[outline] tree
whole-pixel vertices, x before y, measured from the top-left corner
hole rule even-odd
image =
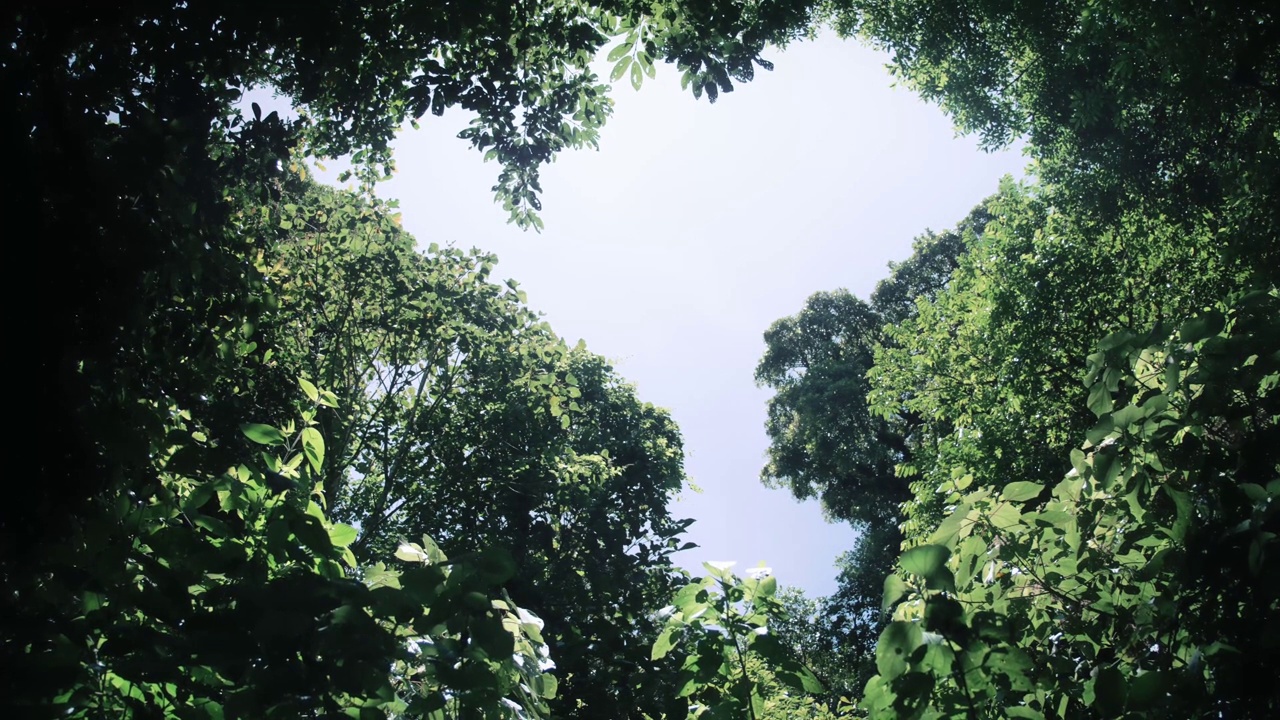
[[[1109,231],[1051,207],[1053,192],[1042,194],[1037,186],[1018,188],[1010,185],[989,207],[993,217],[965,255],[946,289],[917,306],[917,315],[887,330],[892,340],[877,349],[870,401],[878,413],[914,419],[912,462],[905,470],[917,477],[907,534],[927,533],[942,518],[937,488],[951,482],[997,487],[1012,477],[1039,477],[1067,471],[1064,457],[1093,422],[1078,378],[1099,335],[1185,315],[1247,285],[1250,270],[1213,236],[1180,235],[1180,225],[1139,218]]]
[[[856,1],[833,4],[831,17],[839,30],[863,38],[893,54],[893,70],[926,99],[938,102],[963,131],[978,133],[989,147],[1025,136],[1044,180],[1058,190],[1057,206],[1115,222],[1132,212],[1165,219],[1186,234],[1226,233],[1240,255],[1255,255],[1255,270],[1273,279],[1277,204],[1275,127],[1280,120],[1280,32],[1274,7],[1265,2],[1243,2],[1225,8],[1213,3],[1069,2],[1046,8],[990,1],[881,3]]]
[[[761,475],[766,485],[786,485],[799,500],[818,495],[828,516],[863,523],[892,523],[899,503],[906,499],[906,485],[894,479],[893,468],[905,450],[900,437],[888,423],[871,414],[865,401],[869,387],[866,380],[880,328],[880,317],[865,303],[843,290],[813,295],[798,315],[776,321],[764,335],[767,349],[756,370],[756,382],[778,391],[769,401],[766,429],[770,437],[769,460]]]
[[[1267,353],[1261,297],[1274,296],[1277,228],[1276,73],[1280,51],[1275,12],[1264,4],[1065,3],[1046,10],[1008,3],[854,2],[826,6],[837,27],[891,51],[895,72],[992,147],[1025,135],[1040,181],[999,201],[982,238],[951,268],[949,286],[890,324],[873,363],[871,405],[879,414],[911,425],[900,473],[918,477],[904,527],[909,547],[885,589],[888,604],[910,597],[879,639],[879,678],[867,686],[872,716],[1056,716],[1138,714],[1270,715],[1275,711],[1261,682],[1237,682],[1241,668],[1274,664],[1272,641],[1233,634],[1275,610],[1275,591],[1256,574],[1271,535],[1254,533],[1270,502],[1255,469],[1275,465],[1262,449],[1274,426],[1269,370],[1245,371]],[[1256,567],[1206,572],[1197,544],[1213,536],[1215,551],[1238,560],[1247,541]],[[1243,652],[1209,669],[1209,637],[1238,636]],[[1199,423],[1234,428],[1226,447],[1198,447]],[[1172,339],[1166,323],[1192,317]],[[1165,382],[1153,381],[1161,358],[1169,368]],[[1063,478],[1054,488],[1034,478]],[[1247,609],[1230,598],[1250,596]]]
[[[902,554],[901,573],[885,582],[885,603],[899,605],[877,648],[878,677],[867,686],[866,702],[873,718],[928,714],[939,717],[1267,717],[1279,710],[1267,672],[1280,658],[1274,619],[1280,607],[1280,590],[1268,568],[1274,548],[1276,441],[1278,436],[1276,292],[1246,294],[1172,328],[1158,325],[1145,334],[1122,330],[1104,338],[1089,362],[1090,407],[1098,419],[1082,447],[1070,451],[1071,471],[1057,478],[1013,481],[998,489],[951,490],[952,513],[924,543]]]
[[[918,303],[931,301],[946,289],[963,256],[982,236],[998,198],[992,197],[974,209],[955,229],[939,233],[927,232],[913,240],[913,254],[901,263],[890,264],[891,275],[879,283],[868,304],[844,290],[814,294],[798,315],[777,320],[765,333],[766,352],[756,368],[756,383],[778,391],[768,402],[769,462],[761,472],[764,484],[788,486],[799,500],[819,496],[829,516],[859,524],[895,524],[899,505],[910,497],[907,487],[896,468],[910,464],[910,454],[920,420],[912,411],[888,415],[874,411],[867,401],[872,388],[868,381],[879,345],[895,343],[885,331],[915,318]]]
[[[1002,183],[1001,193],[986,199],[952,228],[939,233],[928,231],[913,239],[911,256],[900,262],[890,262],[890,275],[879,282],[870,298],[871,305],[880,316],[883,326],[890,327],[896,326],[916,316],[918,303],[922,300],[931,301],[947,288],[955,271],[960,268],[962,256],[978,242],[993,217],[993,210],[1001,196],[1009,193],[1010,181],[1006,178]]]
[[[99,512],[85,517],[41,559],[38,574],[6,577],[3,690],[7,705],[17,713],[66,717],[291,717],[351,713],[376,716],[426,713],[443,708],[497,719],[545,714],[545,699],[555,694],[554,678],[543,676],[545,648],[533,618],[500,591],[515,567],[506,554],[490,550],[453,564],[425,537],[429,550],[406,544],[396,556],[414,563],[412,567],[357,566],[349,547],[356,528],[325,519],[321,482],[325,452],[315,417],[335,409],[331,394],[302,381],[298,417],[282,427],[250,422],[235,431],[262,450],[258,458],[211,474],[207,451],[224,442],[190,412],[175,405],[155,409],[158,426],[140,428],[154,455],[152,486],[125,486],[97,499]]]
[[[731,90],[731,77],[748,78],[768,42],[783,43],[798,31],[805,4],[784,1],[753,7],[615,3],[469,4],[466,8],[391,1],[372,7],[336,4],[313,7],[146,0],[127,4],[21,2],[0,28],[0,86],[9,102],[3,133],[15,161],[4,195],[20,212],[14,236],[59,239],[42,245],[38,266],[60,268],[58,300],[22,320],[22,332],[47,338],[36,359],[42,423],[71,429],[67,439],[37,461],[40,478],[24,511],[0,516],[6,546],[16,557],[38,550],[86,500],[110,485],[114,453],[101,447],[104,428],[131,427],[132,393],[145,393],[142,366],[155,382],[173,386],[166,373],[184,373],[186,383],[218,375],[190,365],[177,368],[135,363],[132,351],[155,339],[154,316],[169,310],[174,295],[196,299],[204,320],[220,319],[233,329],[256,319],[262,280],[239,252],[258,238],[232,219],[244,195],[262,201],[274,196],[283,171],[303,158],[289,155],[295,148],[320,157],[351,155],[366,183],[389,171],[391,136],[404,122],[456,106],[477,116],[462,137],[502,165],[495,190],[516,223],[536,228],[540,166],[564,148],[591,146],[611,109],[606,86],[588,67],[609,38],[622,38],[613,80],[626,73],[638,87],[659,58],[680,63],[696,93]],[[272,87],[300,111],[296,121],[257,109],[247,118],[236,107],[246,89]],[[92,396],[97,387],[132,388],[119,403]],[[198,338],[171,338],[184,347],[201,344]],[[209,393],[187,384],[197,398]]]
[[[166,581],[168,567],[182,580],[210,569],[206,547],[243,548],[255,558],[191,611],[215,613],[270,597],[277,574],[299,574],[310,594],[336,604],[300,608],[296,624],[282,626],[270,661],[292,668],[321,661],[302,652],[288,655],[330,629],[321,618],[333,608],[362,607],[377,624],[423,612],[451,618],[454,600],[491,592],[504,573],[475,570],[464,552],[453,573],[421,572],[402,602],[391,584],[366,589],[382,606],[325,565],[351,548],[315,533],[329,523],[323,504],[356,516],[359,483],[348,482],[396,440],[388,434],[355,449],[344,421],[366,418],[361,380],[329,385],[303,362],[310,348],[286,345],[281,321],[316,289],[288,285],[276,263],[291,249],[315,247],[293,177],[307,156],[352,155],[365,190],[389,169],[388,140],[404,121],[454,107],[477,113],[464,137],[502,165],[496,190],[513,220],[537,228],[538,167],[566,147],[590,146],[610,109],[605,86],[587,67],[610,36],[627,47],[616,55],[636,86],[652,74],[652,62],[679,54],[698,93],[730,90],[730,76],[747,77],[768,40],[785,41],[785,34],[746,30],[735,13],[691,13],[675,4],[471,5],[465,8],[386,2],[377,6],[284,7],[160,1],[105,6],[22,2],[0,28],[0,84],[11,107],[3,131],[16,160],[4,196],[23,210],[14,235],[57,240],[43,243],[37,267],[61,269],[57,299],[22,317],[23,334],[47,339],[37,350],[32,384],[48,395],[38,400],[39,425],[64,429],[57,443],[34,456],[32,480],[0,516],[5,620],[32,632],[5,637],[6,665],[50,662],[48,683],[14,684],[14,701],[42,703],[56,696],[75,713],[124,708],[137,713],[206,697],[240,714],[289,713],[357,706],[401,689],[384,671],[404,659],[396,633],[372,634],[366,668],[380,671],[327,686],[324,672],[273,696],[281,688],[271,678],[189,658],[157,643],[157,654],[134,664],[119,620],[131,597],[131,581],[182,588]],[[643,519],[621,525],[642,551],[612,543],[601,554],[629,579],[619,596],[600,593],[608,616],[628,618],[640,598],[667,582],[660,570],[636,583],[633,574],[662,562],[681,526],[666,516],[662,501],[678,469],[678,437],[665,415],[635,403],[626,389],[588,357],[505,366],[492,358],[483,370],[518,374],[495,376],[492,384],[528,380],[524,391],[506,385],[497,407],[549,438],[572,411],[567,376],[572,366],[598,380],[611,426],[634,433],[618,444],[628,466],[574,448],[572,433],[551,449],[533,444],[542,471],[559,460],[573,460],[553,475],[531,478],[545,495],[558,488],[551,480],[595,484],[602,518],[640,512]],[[463,340],[492,340],[503,332],[529,332],[531,342],[517,348],[539,353],[558,343],[526,315],[468,309],[501,327],[464,327]],[[402,323],[418,310],[424,336],[439,339],[457,328],[439,326],[413,306],[364,317],[346,350],[355,355],[371,351],[388,316]],[[402,255],[364,258],[366,279],[379,270],[392,273],[371,293],[388,297],[421,279],[423,267]],[[391,216],[351,202],[330,208],[357,238],[383,243]],[[238,426],[272,428],[302,450],[288,458],[261,458]],[[295,121],[236,104],[253,87],[272,87],[300,111]],[[472,630],[464,612],[437,639],[450,658],[470,653],[466,635]],[[381,558],[396,546],[385,527],[355,547],[366,562]],[[83,692],[133,676],[118,688],[124,700],[94,707],[81,703]],[[293,334],[312,342],[334,332],[330,305]],[[136,673],[162,667],[202,674],[177,689]],[[249,625],[237,626],[235,646],[251,666],[261,655]],[[81,622],[82,592],[99,592],[111,611]],[[325,401],[301,431],[296,380],[311,403]],[[416,686],[462,698],[459,676]],[[260,506],[282,488],[308,497],[298,505]],[[93,590],[81,586],[80,553],[96,560]],[[219,690],[226,682],[242,689],[242,699],[225,704]],[[282,513],[311,529],[280,535]],[[560,414],[547,424],[545,398],[564,399]],[[396,415],[380,431],[420,431]],[[485,287],[469,299],[514,305]],[[357,361],[333,367],[335,380],[350,381]],[[483,673],[478,689],[488,693],[507,682]],[[150,607],[133,616],[140,628],[155,625]],[[181,616],[164,616],[176,637],[186,625]],[[370,519],[400,509],[372,503]],[[497,712],[500,693],[487,695],[485,712]],[[618,491],[642,486],[633,505]],[[483,645],[519,635],[489,632]],[[241,513],[225,532],[220,513]],[[386,463],[381,479],[404,480]],[[471,418],[500,414],[473,405]],[[57,629],[68,622],[79,627],[70,637]],[[497,607],[479,609],[497,621]]]
[[[873,674],[874,645],[885,620],[881,607],[881,580],[892,572],[901,540],[902,505],[912,498],[910,478],[902,469],[913,467],[913,456],[922,449],[921,418],[908,408],[895,413],[876,412],[868,400],[877,347],[894,342],[885,329],[914,318],[919,308],[946,290],[963,254],[978,243],[997,201],[993,197],[974,209],[955,229],[939,233],[927,232],[914,240],[912,256],[891,266],[891,275],[878,285],[868,304],[844,290],[813,295],[798,315],[776,321],[765,334],[767,349],[756,370],[756,382],[778,390],[768,403],[769,462],[761,473],[765,483],[786,485],[800,499],[818,495],[828,516],[852,522],[861,531],[856,547],[841,558],[837,593],[819,601],[812,612],[795,612],[792,618],[811,618],[794,626],[784,622],[779,632],[785,641],[797,647],[830,689],[828,698],[832,703],[843,694],[855,695]]]
[[[650,610],[670,595],[678,579],[669,558],[689,521],[674,520],[666,509],[684,481],[679,433],[666,413],[637,400],[606,363],[581,348],[571,350],[523,305],[523,292],[488,280],[493,258],[454,250],[418,253],[390,207],[361,194],[313,186],[303,172],[282,181],[279,198],[230,217],[255,229],[268,229],[276,242],[247,258],[265,286],[255,320],[208,339],[212,355],[196,368],[215,375],[185,383],[170,379],[170,406],[149,405],[135,415],[156,418],[138,430],[150,445],[149,478],[122,481],[40,562],[38,573],[10,576],[9,619],[69,622],[74,632],[43,629],[40,621],[6,644],[6,655],[43,663],[50,673],[43,681],[8,687],[8,698],[73,714],[117,711],[167,713],[195,703],[208,715],[332,711],[428,712],[442,704],[503,717],[512,706],[537,715],[558,701],[566,716],[640,713],[672,691],[648,657],[655,632]],[[567,680],[562,693],[540,670],[544,631]],[[138,601],[136,584],[181,593],[176,605]],[[198,307],[176,302],[159,317],[196,322]],[[519,621],[535,603],[545,618],[535,630]],[[392,556],[426,565],[406,572],[383,564]],[[616,686],[624,673],[644,683],[641,695]],[[162,634],[143,652],[121,638]],[[173,330],[199,335],[202,328],[179,323]]]
[[[669,560],[688,521],[673,519],[666,505],[684,483],[681,438],[668,414],[636,399],[633,389],[616,377],[607,363],[580,347],[571,350],[529,309],[515,282],[491,283],[493,256],[434,248],[422,256],[395,222],[392,207],[304,183],[304,195],[282,205],[293,227],[274,265],[282,303],[259,327],[277,362],[332,390],[341,410],[323,419],[330,461],[323,483],[332,516],[361,529],[351,546],[357,560],[370,563],[393,552],[403,539],[427,533],[450,555],[478,546],[509,548],[516,564],[507,589],[520,606],[538,609],[564,678],[555,703],[557,714],[625,716],[642,711],[663,692],[633,695],[633,684],[620,687],[615,677],[626,672],[636,684],[653,672],[647,651],[655,632],[649,611],[671,594],[678,577]]]
[[[789,717],[796,711],[829,717],[826,709],[808,697],[824,689],[817,679],[771,631],[771,626],[784,612],[777,596],[777,583],[768,570],[750,571],[742,578],[732,572],[730,563],[703,563],[709,575],[693,579],[674,594],[669,605],[659,612],[666,625],[653,644],[652,657],[656,660],[668,659],[670,667],[677,670],[678,693],[668,699],[664,717],[750,718],[754,720]]]

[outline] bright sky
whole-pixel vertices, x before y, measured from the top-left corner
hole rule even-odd
[[[1015,151],[984,155],[971,138],[956,138],[949,120],[905,89],[893,89],[883,56],[851,42],[825,37],[769,56],[777,67],[711,105],[681,91],[675,66],[663,66],[638,94],[625,80],[615,86],[616,113],[602,132],[601,150],[567,153],[543,173],[545,232],[526,234],[507,224],[490,191],[499,169],[454,136],[468,121],[460,112],[423,118],[421,131],[405,130],[394,147],[400,173],[378,192],[401,201],[404,225],[421,242],[483,248],[499,255],[498,279],[515,278],[531,302],[571,344],[580,338],[637,386],[640,398],[670,411],[684,433],[688,473],[702,493],[684,492],[673,513],[697,519],[687,538],[701,546],[676,557],[698,575],[703,560],[737,560],[739,572],[764,561],[782,582],[818,596],[835,590],[835,558],[855,542],[849,527],[825,523],[816,503],[797,504],[786,491],[763,488],[758,479],[768,441],[764,432],[766,391],[754,387],[753,370],[763,351],[762,332],[776,319],[797,312],[812,292],[844,287],[865,298],[887,273],[886,263],[909,256],[911,239],[925,230],[951,227],[1010,173],[1020,175],[1025,160]]]

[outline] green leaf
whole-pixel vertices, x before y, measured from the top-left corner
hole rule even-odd
[[[205,482],[196,486],[190,494],[183,501],[181,505],[183,512],[190,513],[202,507],[213,495],[215,491],[214,483],[210,482]]]
[[[732,568],[735,562],[703,562],[702,564],[710,576],[716,578],[724,580],[729,580],[733,577]]]
[[[615,82],[622,78],[626,73],[628,68],[632,62],[631,56],[625,56],[616,63],[610,75],[610,81]]]
[[[1168,688],[1168,677],[1165,673],[1158,671],[1149,671],[1133,679],[1129,686],[1127,705],[1130,710],[1140,712],[1154,709],[1162,705]]]
[[[627,43],[623,43],[614,47],[609,53],[607,57],[607,62],[616,62],[631,51],[632,45]]]
[[[1166,483],[1160,486],[1168,496],[1175,502],[1176,514],[1173,524],[1166,530],[1172,539],[1179,542],[1183,541],[1189,529],[1195,513],[1193,500],[1188,492],[1176,489]]]
[[[504,658],[509,658],[515,650],[515,637],[505,629],[501,621],[494,618],[481,616],[474,619],[470,624],[470,628],[473,641],[490,657],[495,659]],[[481,602],[477,607],[489,606],[489,599],[484,595],[476,592]]]
[[[393,555],[398,559],[408,562],[425,562],[429,561],[428,554],[418,545],[411,543],[402,543]]]
[[[488,581],[495,585],[499,585],[507,581],[515,574],[516,564],[510,553],[503,549],[495,546],[490,546],[481,551],[474,561],[474,566],[477,571],[486,577]]]
[[[1071,450],[1069,457],[1073,468],[1078,476],[1082,478],[1086,475],[1088,465],[1086,457],[1083,451],[1077,448]]]
[[[303,429],[301,434],[304,453],[313,470],[317,473],[321,472],[325,454],[325,446],[323,437],[316,428],[309,427]]]
[[[1127,405],[1112,414],[1112,422],[1116,428],[1125,428],[1132,424],[1143,420],[1147,417],[1143,409],[1133,405]]]
[[[653,645],[651,653],[651,659],[656,661],[666,656],[675,645],[674,634],[678,628],[674,627],[668,627],[658,636]]]
[[[300,377],[298,380],[299,385],[310,400],[314,403],[319,403],[319,392],[315,385],[305,378]]]
[[[1105,490],[1112,491],[1114,485],[1121,475],[1125,465],[1124,461],[1114,452],[1114,447],[1107,447],[1095,453],[1093,461],[1094,470],[1093,475],[1098,485]]]
[[[929,543],[951,547],[959,537],[960,532],[969,516],[970,506],[969,502],[961,502],[939,525],[937,529],[929,538]]]
[[[1103,351],[1113,350],[1130,344],[1137,337],[1131,330],[1120,330],[1109,334],[1100,341],[1098,345],[1099,349]]]
[[[926,584],[927,588],[935,590],[941,590],[954,593],[956,590],[954,574],[945,566],[940,568],[926,579]]]
[[[1100,417],[1112,411],[1113,404],[1112,397],[1105,383],[1101,382],[1097,382],[1090,389],[1087,402],[1088,408]]]
[[[631,84],[636,91],[640,90],[643,83],[643,70],[639,63],[632,63],[630,67],[630,76]]]
[[[899,562],[902,568],[907,572],[927,579],[939,574],[941,570],[945,569],[945,565],[951,554],[948,548],[938,545],[922,545],[903,552]]]
[[[240,431],[253,442],[264,445],[279,445],[284,443],[286,438],[281,431],[274,427],[269,425],[252,423],[240,424]]]
[[[328,531],[330,540],[335,547],[344,548],[348,546],[356,540],[358,534],[356,529],[352,526],[340,523],[336,523],[329,526]]]
[[[1002,531],[1007,531],[1012,530],[1020,523],[1022,516],[1021,511],[1011,503],[1007,502],[1000,502],[987,516],[988,522],[994,527]]]
[[[324,528],[324,523],[310,515],[303,515],[300,522],[290,525],[294,535],[308,548],[318,556],[326,558],[333,549],[333,543],[329,541],[329,530]]]
[[[550,699],[555,699],[558,688],[558,681],[555,675],[547,673],[541,676],[541,681],[542,685],[540,694],[543,698]]]
[[[888,681],[905,673],[909,667],[909,656],[923,643],[923,634],[918,622],[895,621],[888,624],[880,636],[876,648],[876,662],[878,673]]]
[[[1002,491],[1002,498],[1007,501],[1014,502],[1022,502],[1034,499],[1042,493],[1044,488],[1043,484],[1027,481],[1018,481],[1007,484]]]
[[[1113,667],[1106,667],[1100,669],[1093,681],[1094,700],[1092,705],[1101,715],[1113,717],[1123,713],[1126,702],[1126,690],[1125,679],[1120,670]]]
[[[779,666],[774,671],[777,678],[787,686],[805,693],[815,694],[825,692],[826,688],[808,668],[794,661],[789,655],[790,651],[779,646],[776,650],[770,653],[775,659],[766,657]]]
[[[1270,497],[1270,493],[1263,487],[1255,483],[1240,483],[1237,487],[1252,501],[1256,503],[1264,501]]]
[[[1093,445],[1098,445],[1116,429],[1112,418],[1108,415],[1104,415],[1095,426],[1086,432],[1086,440]]]
[[[673,598],[672,603],[680,612],[688,614],[695,607],[699,606],[701,603],[700,597],[704,594],[703,588],[697,583],[689,583],[679,590]]]
[[[442,563],[448,561],[448,558],[433,538],[425,534],[421,536],[422,543],[421,547],[425,552],[430,563]]]
[[[928,629],[948,637],[955,637],[963,628],[964,611],[960,603],[953,599],[941,596],[934,596],[927,600],[925,610],[925,623]]]
[[[769,598],[775,596],[777,591],[777,581],[775,577],[770,575],[760,581],[756,591],[756,597],[760,597]]]
[[[1222,331],[1225,323],[1225,317],[1220,312],[1209,312],[1185,322],[1179,330],[1179,339],[1185,343],[1194,343],[1217,334]]]

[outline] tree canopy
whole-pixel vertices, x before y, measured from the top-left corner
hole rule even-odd
[[[123,4],[20,2],[0,27],[0,86],[9,102],[2,129],[15,164],[4,183],[14,237],[36,244],[47,301],[15,303],[14,338],[35,338],[30,379],[42,442],[0,513],[1,695],[22,714],[68,717],[775,717],[1271,717],[1280,712],[1271,676],[1280,664],[1280,587],[1277,580],[1280,168],[1280,31],[1272,2],[800,1],[252,4],[142,0]],[[403,124],[457,107],[475,118],[460,136],[499,165],[494,191],[512,223],[540,229],[540,168],[565,149],[592,146],[611,111],[608,81],[641,86],[659,61],[676,65],[686,90],[712,101],[771,65],[764,54],[825,25],[890,52],[892,72],[990,147],[1024,138],[1034,170],[1027,183],[1009,182],[948,232],[924,234],[867,301],[844,291],[823,292],[769,329],[755,380],[769,388],[767,482],[822,501],[829,516],[861,529],[832,597],[811,600],[784,592],[766,569],[740,576],[716,563],[694,578],[671,565],[685,526],[667,507],[684,482],[679,430],[585,347],[568,348],[526,305],[518,284],[492,282],[494,257],[433,245],[420,252],[375,187],[393,168],[389,142]],[[348,155],[360,184],[349,192],[320,187],[307,176],[311,161]],[[248,90],[271,88],[288,107],[243,106]],[[591,69],[601,55],[611,64],[607,82]]]
[[[1274,536],[1275,455],[1260,451],[1276,431],[1273,363],[1276,236],[1276,17],[1264,4],[1059,3],[1050,8],[1005,3],[853,2],[826,6],[838,29],[890,51],[893,71],[991,146],[1025,137],[1036,175],[1026,186],[1009,185],[965,224],[980,227],[945,264],[906,262],[876,293],[909,301],[869,339],[875,356],[825,377],[797,363],[789,376],[774,372],[778,394],[770,401],[771,469],[796,446],[817,454],[826,430],[842,444],[833,457],[799,463],[801,469],[853,494],[844,507],[876,503],[877,493],[827,470],[865,455],[868,437],[835,430],[872,415],[901,426],[893,475],[910,478],[913,498],[900,508],[904,551],[883,587],[883,607],[893,613],[875,648],[878,676],[868,683],[860,711],[874,717],[1260,717],[1276,713],[1275,693],[1251,669],[1275,668],[1277,594],[1264,569]],[[871,304],[843,294],[844,315],[823,320],[832,327],[863,322]],[[795,318],[783,319],[767,336],[766,363],[777,356],[777,328],[793,326],[832,296],[820,294]],[[908,290],[894,287],[913,264],[935,279]],[[833,356],[846,341],[830,332],[820,343]],[[793,470],[801,492],[813,481]],[[800,383],[808,404],[794,401]]]

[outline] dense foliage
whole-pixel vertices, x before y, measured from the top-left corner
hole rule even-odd
[[[1274,690],[1263,678],[1277,668],[1277,592],[1264,567],[1276,537],[1275,307],[1278,188],[1277,75],[1280,47],[1274,7],[1263,3],[1114,3],[851,2],[826,6],[837,27],[890,51],[893,71],[993,147],[1024,136],[1037,163],[1030,185],[1008,184],[953,233],[962,240],[948,263],[918,264],[936,278],[928,286],[900,290],[901,265],[867,305],[846,294],[818,294],[802,312],[770,329],[763,368],[775,363],[789,327],[859,327],[886,291],[908,311],[884,317],[873,338],[846,332],[809,333],[803,356],[823,363],[798,362],[760,378],[780,391],[770,403],[771,460],[765,478],[823,498],[853,521],[892,484],[888,474],[875,484],[845,470],[872,452],[895,452],[892,475],[910,479],[911,501],[880,511],[900,520],[906,551],[883,588],[884,609],[893,612],[875,650],[879,676],[868,684],[861,712],[878,717],[1269,717],[1278,711]],[[877,445],[863,428],[877,415],[901,437]],[[880,593],[863,582],[857,596],[865,608]],[[842,297],[840,313],[824,316],[832,297]],[[857,586],[844,574],[839,598]],[[829,614],[809,624],[828,633]]]
[[[45,439],[0,513],[0,696],[21,715],[73,717],[930,717],[1275,717],[1280,707],[1271,679],[1279,665],[1280,297],[1280,25],[1272,2],[787,0],[252,4],[142,0],[128,3],[19,3],[0,26],[4,137],[17,166],[5,177],[14,237],[37,243],[48,298],[14,314],[15,338],[29,338],[35,427]],[[612,104],[590,64],[604,54],[611,78],[640,87],[658,60],[676,64],[690,93],[713,100],[771,65],[761,54],[826,24],[890,52],[892,72],[992,147],[1025,137],[1035,176],[1005,185],[951,231],[925,235],[868,300],[826,291],[769,329],[755,380],[771,389],[767,482],[822,501],[829,516],[861,530],[831,598],[782,593],[765,571],[740,578],[717,564],[688,579],[670,564],[684,526],[666,507],[684,481],[679,433],[665,413],[641,402],[600,357],[565,344],[527,308],[516,283],[492,283],[493,257],[436,247],[420,253],[373,186],[392,169],[389,142],[401,124],[457,107],[475,115],[462,137],[501,165],[494,191],[515,224],[538,229],[539,168],[563,149],[594,145]],[[317,187],[306,175],[310,159],[350,155],[360,186],[352,192]],[[274,88],[289,108],[242,107],[253,88]]]
[[[605,43],[617,43],[614,74],[639,86],[657,58],[682,59],[696,92],[712,94],[751,72],[767,42],[785,43],[801,5],[765,11],[771,30],[745,28],[743,19],[671,5],[620,3],[294,5],[147,1],[121,4],[20,2],[0,25],[6,142],[18,165],[5,177],[16,237],[40,238],[37,267],[57,269],[61,292],[16,322],[33,338],[39,425],[60,429],[57,439],[27,458],[34,472],[1,514],[5,668],[5,701],[61,714],[296,715],[339,711],[540,713],[554,693],[518,655],[531,624],[504,625],[514,608],[498,589],[542,608],[564,669],[563,714],[623,716],[663,695],[646,649],[655,631],[647,613],[674,587],[668,557],[684,524],[668,516],[665,502],[682,481],[680,437],[665,414],[639,402],[598,357],[566,347],[522,307],[520,291],[487,282],[493,259],[448,251],[417,255],[392,212],[367,196],[374,180],[390,171],[389,140],[403,122],[456,106],[476,115],[463,137],[502,165],[495,191],[516,224],[538,228],[538,168],[563,148],[592,145],[612,106],[590,64]],[[348,153],[362,182],[361,195],[343,195],[308,186],[304,160]],[[429,566],[400,576],[378,564],[425,531],[453,556],[449,571],[435,548],[406,555]],[[274,88],[298,113],[241,106],[244,91]],[[338,617],[360,629],[358,643],[334,625]]]
[[[892,615],[875,648],[878,676],[868,683],[860,712],[879,717],[1270,717],[1280,708],[1266,677],[1278,667],[1280,597],[1266,567],[1276,539],[1276,337],[1277,157],[1276,22],[1270,6],[1181,3],[1062,3],[1046,8],[996,3],[849,3],[836,3],[837,25],[893,52],[895,72],[993,145],[1023,134],[1038,162],[1032,184],[1009,184],[964,224],[974,229],[928,291],[902,292],[915,306],[882,324],[872,359],[825,373],[791,374],[811,398],[840,398],[839,407],[791,402],[794,392],[783,383],[771,406],[789,405],[790,425],[770,420],[775,453],[785,453],[803,430],[809,438],[871,414],[905,429],[895,475],[911,478],[912,499],[900,508],[905,551],[883,586],[883,607]],[[822,495],[874,502],[861,483],[828,471]],[[866,308],[852,298],[828,326],[860,322]],[[844,339],[831,333],[810,355],[843,353]],[[825,458],[803,466],[812,475],[837,465]],[[854,449],[863,436],[838,432],[839,441]],[[841,449],[836,461],[853,462],[862,450]]]

